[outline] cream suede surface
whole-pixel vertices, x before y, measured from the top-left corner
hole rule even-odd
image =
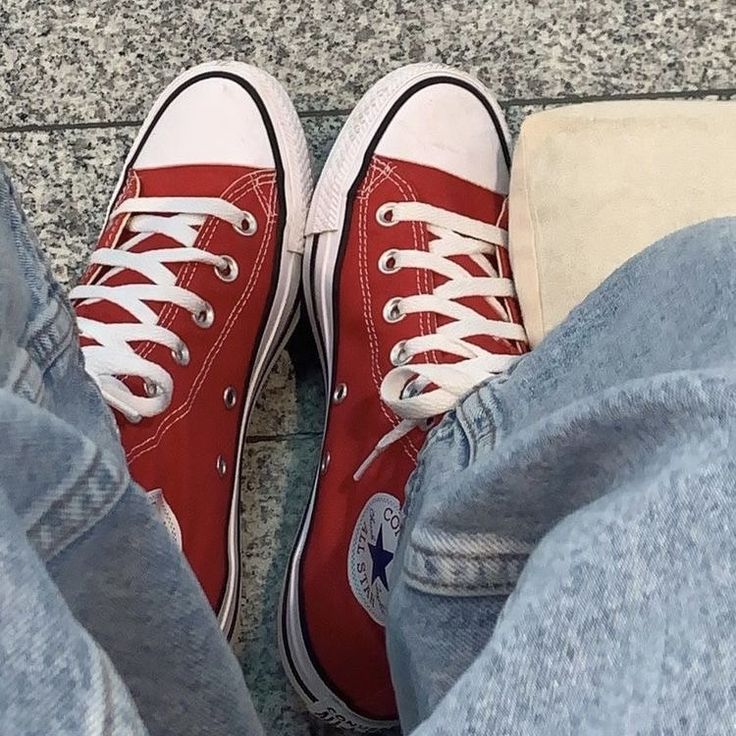
[[[711,218],[736,214],[736,102],[696,101],[626,101],[575,105],[531,115],[523,123],[513,159],[509,205],[510,252],[519,298],[530,341],[533,346],[622,263],[654,241],[679,228]]]

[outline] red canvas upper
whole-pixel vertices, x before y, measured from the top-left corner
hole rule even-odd
[[[169,328],[187,344],[191,358],[188,366],[177,365],[168,348],[148,342],[133,343],[137,353],[161,365],[174,378],[173,400],[162,414],[133,423],[116,414],[132,477],[146,490],[161,489],[181,528],[184,551],[214,609],[218,609],[227,577],[227,532],[244,395],[258,334],[271,291],[278,250],[278,220],[276,178],[274,170],[231,166],[193,165],[131,171],[116,205],[131,196],[191,196],[220,197],[253,214],[259,227],[253,236],[243,236],[228,223],[210,216],[200,228],[195,247],[235,258],[240,273],[230,284],[219,279],[211,265],[189,263],[178,266],[177,283],[208,301],[214,309],[215,321],[207,330],[194,324],[190,312],[170,304],[149,304],[160,313],[159,324]],[[78,315],[103,322],[124,322],[132,319],[124,310],[106,301],[78,304]],[[97,247],[118,247],[131,237],[125,229],[125,214],[109,221]],[[124,270],[107,280],[107,285],[146,282],[141,275]],[[163,235],[150,235],[139,248],[173,247],[171,242]],[[227,409],[222,396],[228,385],[237,388],[237,406]],[[99,268],[90,268],[83,279],[93,283],[99,276]],[[216,467],[218,455],[225,459],[228,468],[222,477]],[[128,379],[128,385],[139,394],[142,390],[141,379]]]
[[[443,280],[424,270],[406,268],[391,274],[382,273],[377,266],[382,253],[390,248],[427,250],[428,242],[434,238],[423,224],[402,222],[387,228],[376,221],[377,209],[386,202],[420,201],[506,229],[505,197],[442,171],[412,163],[373,156],[347,217],[349,233],[336,280],[334,382],[348,386],[346,399],[330,406],[324,449],[330,460],[319,479],[314,513],[301,567],[301,609],[305,634],[315,662],[325,678],[351,709],[375,720],[392,720],[396,714],[385,650],[383,627],[374,621],[353,595],[346,570],[352,531],[366,502],[377,493],[389,493],[403,503],[405,485],[426,435],[418,428],[391,446],[372,463],[359,482],[352,477],[380,438],[400,421],[380,399],[381,379],[393,368],[389,355],[392,347],[401,340],[435,332],[437,325],[435,314],[409,314],[396,323],[385,322],[383,308],[389,298],[430,293]],[[496,353],[517,354],[525,349],[520,344],[485,336],[481,346]],[[490,319],[499,318],[483,298],[474,298],[465,302]],[[507,250],[498,247],[497,267],[503,277],[511,276]],[[455,362],[456,357],[431,353],[415,357],[414,362]],[[502,299],[516,322],[521,320],[515,299]],[[381,530],[387,535],[392,534],[386,522]]]

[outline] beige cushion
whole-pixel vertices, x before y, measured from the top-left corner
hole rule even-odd
[[[509,206],[510,253],[522,311],[532,346],[536,344],[617,267],[651,243],[672,231],[710,218],[736,214],[736,102],[699,101],[630,101],[582,104],[534,114],[524,121],[513,159]]]

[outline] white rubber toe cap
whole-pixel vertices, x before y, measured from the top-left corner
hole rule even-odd
[[[196,164],[220,164],[267,168],[275,166],[268,134],[258,107],[248,90],[237,81],[214,72],[185,81],[162,102],[159,113],[134,162],[135,168],[156,168],[170,166]]]
[[[509,171],[500,137],[491,113],[479,98],[464,86],[440,82],[419,89],[406,100],[389,124],[376,149],[378,155],[425,165],[442,170],[489,189],[506,195],[509,185]]]

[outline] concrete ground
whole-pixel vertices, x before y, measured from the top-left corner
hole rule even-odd
[[[207,0],[196,4],[166,0],[87,0],[40,3],[35,0],[0,1],[0,157],[9,168],[59,280],[69,286],[78,278],[99,230],[113,183],[141,119],[161,89],[180,71],[203,60],[234,58],[256,64],[276,75],[291,93],[307,131],[317,174],[348,111],[376,78],[404,63],[424,60],[445,62],[476,74],[500,97],[514,134],[525,116],[548,106],[592,100],[649,97],[736,98],[736,10],[728,0],[594,0],[585,3],[560,0],[448,0],[440,3],[415,0]],[[283,677],[276,650],[275,615],[285,560],[315,472],[323,408],[318,360],[307,328],[303,323],[278,363],[263,394],[251,426],[244,462],[243,503],[246,589],[243,604],[247,624],[237,650],[268,734],[298,735],[323,732],[309,720]]]

